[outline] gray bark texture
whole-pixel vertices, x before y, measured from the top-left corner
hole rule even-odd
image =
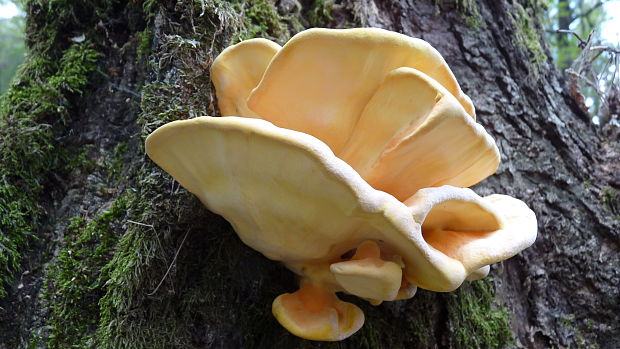
[[[620,342],[620,207],[617,194],[620,184],[618,140],[605,140],[567,91],[565,83],[549,58],[537,16],[543,12],[538,1],[521,0],[435,1],[427,0],[247,1],[148,1],[74,2],[70,1],[29,1],[29,36],[52,23],[52,14],[69,12],[49,43],[59,56],[83,34],[100,54],[82,94],[64,91],[68,112],[62,122],[51,116],[38,122],[54,126],[53,146],[79,162],[62,161],[40,178],[44,189],[37,193],[43,214],[29,240],[20,248],[21,266],[5,286],[9,295],[0,301],[0,348],[34,347],[157,348],[426,348],[556,347],[617,348]],[[476,107],[477,119],[495,139],[503,158],[498,173],[473,188],[480,195],[507,194],[525,201],[537,214],[539,235],[534,245],[511,259],[493,266],[488,279],[463,285],[460,290],[445,295],[422,290],[410,301],[386,302],[376,308],[354,297],[342,297],[359,305],[367,316],[363,329],[352,337],[339,343],[317,343],[293,337],[271,316],[271,301],[278,295],[298,289],[294,274],[241,243],[226,220],[210,212],[144,155],[143,139],[157,127],[172,120],[219,113],[208,70],[213,58],[230,43],[254,36],[268,37],[282,44],[296,32],[315,25],[337,28],[365,26],[380,27],[427,40],[442,54]]]

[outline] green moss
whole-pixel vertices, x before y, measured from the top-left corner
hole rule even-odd
[[[44,342],[42,338],[37,334],[33,334],[31,338],[30,338],[26,347],[28,349],[35,349],[40,348],[44,346]]]
[[[60,0],[28,0],[27,5],[27,26],[26,33],[27,43],[31,52],[35,52],[39,56],[51,59],[55,59],[72,44],[71,38],[78,33],[84,34],[86,38],[94,38],[98,36],[95,25],[90,25],[98,20],[105,20],[107,7],[121,0],[114,0],[110,3],[103,0],[86,0],[82,1]]]
[[[323,27],[327,25],[333,18],[331,14],[334,7],[334,0],[317,0],[312,3],[307,15],[311,27]]]
[[[483,25],[483,19],[479,11],[478,6],[476,0],[457,0],[457,8],[462,14],[465,19],[467,25],[472,28],[481,28]]]
[[[47,177],[58,169],[66,158],[65,151],[57,146],[55,135],[63,131],[71,96],[82,92],[88,81],[88,76],[95,70],[96,62],[100,55],[89,42],[71,44],[56,61],[46,58],[33,50],[18,72],[14,84],[0,100],[0,232],[0,243],[3,247],[0,251],[0,298],[6,295],[4,285],[11,278],[11,274],[18,269],[21,251],[26,245],[29,238],[35,236],[39,222],[43,215],[38,203],[38,197],[43,189]]]
[[[477,1],[475,0],[457,0],[455,3],[457,9],[460,13],[465,22],[469,27],[477,29],[481,28],[485,24],[478,8]],[[435,0],[435,3],[440,6],[445,2],[442,0]]]
[[[97,164],[92,158],[90,154],[92,150],[93,146],[91,145],[86,145],[75,155],[70,157],[65,167],[70,170],[78,170],[76,169],[82,170],[86,172],[90,172],[96,168]]]
[[[510,13],[515,29],[515,33],[516,41],[521,48],[525,51],[529,59],[531,71],[530,75],[534,78],[537,78],[539,73],[539,68],[543,63],[547,61],[547,57],[541,44],[541,39],[539,35],[538,28],[533,16],[529,14],[536,11],[534,10],[538,7],[528,7],[528,11],[520,4],[515,2],[514,6],[516,11]]]
[[[284,17],[279,14],[275,6],[275,2],[267,0],[260,0],[242,1],[234,0],[232,3],[233,7],[239,15],[241,26],[239,31],[241,40],[244,40],[257,37],[261,37],[273,39],[282,43],[288,38],[288,29]]]
[[[0,247],[0,298],[6,295],[5,287],[11,276],[19,267],[19,260],[27,250],[29,241],[35,238],[44,214],[38,204],[51,176],[62,176],[77,167],[87,171],[96,165],[88,158],[88,151],[72,156],[59,141],[66,135],[68,125],[72,116],[71,111],[76,107],[73,103],[76,96],[84,92],[101,56],[96,43],[107,40],[98,23],[106,20],[122,1],[89,0],[83,1],[57,0],[31,0],[25,2],[28,15],[26,33],[28,52],[25,62],[19,70],[10,89],[0,100]],[[81,42],[71,39],[82,35],[87,39]]]
[[[158,6],[158,1],[156,0],[144,0],[142,3],[142,8],[144,13],[149,21],[151,21],[155,16],[157,12]]]
[[[89,221],[82,217],[75,217],[70,220],[64,232],[64,245],[61,249],[55,262],[48,269],[46,281],[44,287],[44,298],[48,300],[49,312],[47,319],[47,325],[50,332],[46,344],[52,348],[83,348],[92,346],[92,337],[98,324],[99,312],[98,302],[102,295],[102,286],[108,280],[100,275],[100,270],[111,258],[117,239],[115,226],[122,225],[121,219],[126,215],[129,194],[119,196],[108,209]]]
[[[143,59],[147,57],[150,53],[151,48],[152,44],[153,36],[152,28],[148,25],[147,28],[141,32],[135,33],[138,37],[138,42],[137,53],[138,59]]]
[[[118,182],[124,179],[122,175],[127,169],[127,161],[126,157],[128,152],[128,146],[126,142],[122,142],[117,144],[112,152],[111,156],[104,157],[104,163],[103,165],[108,175],[108,181],[118,184]]]
[[[170,200],[157,193],[155,198],[148,195],[156,192],[150,187],[160,182],[154,174],[149,175],[147,171],[140,171],[141,181],[137,187],[137,199],[130,203],[130,215],[131,223],[118,243],[117,249],[113,257],[101,271],[101,279],[107,280],[104,289],[105,293],[99,302],[100,321],[97,332],[97,347],[107,348],[131,347],[135,348],[142,347],[146,343],[157,344],[170,343],[169,338],[162,341],[162,336],[168,337],[174,326],[173,322],[162,333],[155,333],[157,327],[153,324],[153,330],[146,329],[147,319],[144,313],[144,309],[139,306],[145,300],[146,296],[154,287],[157,277],[151,274],[150,266],[163,259],[162,253],[167,252],[167,249],[162,251],[161,238],[154,229],[160,227],[151,225],[164,213],[155,209],[159,206],[167,208],[173,206]],[[131,309],[135,309],[136,313],[131,313]]]
[[[73,103],[73,98],[84,91],[101,55],[94,44],[102,39],[103,32],[97,29],[97,23],[108,18],[107,12],[122,1],[89,0],[85,1],[55,0],[31,0],[26,2],[27,14],[26,34],[28,53],[24,63],[20,68],[9,91],[0,98],[0,247],[0,298],[6,295],[5,286],[19,266],[19,260],[26,251],[29,241],[37,235],[37,231],[44,214],[38,203],[51,174],[62,174],[89,161],[84,157],[69,157],[66,149],[60,146],[58,139],[65,134]],[[83,34],[88,39],[78,43],[70,38]]]
[[[507,344],[512,343],[512,336],[510,328],[510,316],[506,308],[496,306],[494,300],[492,280],[486,279],[463,284],[458,290],[447,295],[450,327],[454,330],[456,348],[500,348]]]

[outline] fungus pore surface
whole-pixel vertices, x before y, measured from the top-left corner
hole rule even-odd
[[[146,149],[150,158],[214,212],[228,219],[243,242],[271,259],[279,261],[300,277],[300,290],[277,297],[272,306],[274,316],[291,333],[310,340],[335,341],[349,337],[363,325],[364,315],[356,305],[339,300],[336,292],[352,294],[375,304],[414,297],[417,287],[435,291],[453,291],[465,281],[486,277],[490,265],[511,257],[534,243],[538,229],[534,213],[520,200],[504,195],[481,197],[468,188],[494,173],[499,165],[499,152],[491,136],[476,122],[474,106],[439,53],[426,42],[379,28],[355,29],[310,29],[298,34],[282,47],[266,39],[249,39],[226,49],[214,60],[211,71],[222,117],[206,116],[172,122],[157,129],[147,138]]]

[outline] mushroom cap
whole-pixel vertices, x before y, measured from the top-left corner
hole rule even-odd
[[[295,335],[305,339],[321,341],[338,341],[346,338],[359,330],[364,322],[364,314],[356,305],[339,300],[335,294],[321,287],[302,281],[302,288],[296,292],[284,294],[277,297],[272,304],[272,312],[281,325]]]
[[[499,151],[490,135],[466,113],[455,97],[439,83],[420,71],[406,67],[393,70],[385,78],[365,107],[345,148],[339,157],[352,166],[373,187],[391,194],[403,201],[422,188],[447,185],[466,187],[476,184],[496,171],[500,161]]]
[[[475,120],[474,108],[469,98],[463,93],[446,63],[438,52],[423,40],[376,28],[343,29],[310,29],[296,35],[281,48],[264,40],[238,44],[227,49],[214,61],[212,72],[222,115],[261,118],[281,127],[310,134],[326,143],[335,154],[349,164],[374,188],[388,192],[402,201],[424,187],[447,185],[467,187],[475,184],[494,173],[499,165],[499,152],[492,139]],[[225,83],[240,76],[238,83]],[[250,59],[257,52],[257,63]]]
[[[440,54],[427,42],[401,34],[377,28],[331,29],[313,28],[304,31],[292,37],[274,57],[264,74],[263,79],[248,98],[248,106],[255,112],[278,126],[311,134],[325,142],[338,155],[353,132],[356,123],[367,102],[390,71],[402,67],[409,67],[419,70],[441,84],[456,98],[471,117],[475,117],[474,107],[470,100],[461,90],[453,74]]]
[[[406,266],[403,271],[407,281],[420,287],[438,291],[450,291],[459,286],[467,276],[484,266],[508,258],[531,244],[536,236],[536,220],[532,212],[519,200],[500,195],[481,198],[468,189],[445,186],[420,190],[404,203],[384,192],[373,188],[349,165],[335,156],[326,144],[307,134],[277,127],[263,120],[233,117],[222,118],[201,117],[193,119],[173,122],[159,128],[146,139],[146,150],[151,158],[182,185],[200,198],[207,208],[225,217],[245,243],[270,258],[289,264],[337,261],[341,255],[366,240],[382,241],[382,250],[401,256]]]
[[[216,94],[221,115],[236,115],[248,117],[256,117],[257,115],[247,107],[247,97],[258,84],[262,78],[264,72],[274,56],[282,48],[278,44],[266,39],[257,38],[243,41],[222,51],[214,61],[211,67],[211,78],[216,88]]]

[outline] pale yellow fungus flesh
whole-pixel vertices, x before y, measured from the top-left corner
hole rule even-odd
[[[475,280],[488,275],[489,265],[511,257],[533,243],[537,233],[536,215],[521,201],[504,195],[479,196],[467,188],[496,172],[500,159],[498,149],[490,135],[475,121],[474,106],[439,53],[426,42],[381,29],[363,28],[341,30],[311,29],[298,34],[282,47],[266,39],[250,39],[227,48],[214,60],[211,71],[222,119],[208,116],[172,122],[157,129],[146,139],[146,150],[150,158],[213,211],[229,221],[243,242],[271,259],[279,261],[302,278],[300,290],[277,297],[271,306],[276,319],[291,333],[310,340],[335,341],[349,337],[363,325],[364,315],[358,306],[339,300],[337,291],[360,296],[372,304],[414,297],[418,287],[435,291],[453,291],[466,280]]]

